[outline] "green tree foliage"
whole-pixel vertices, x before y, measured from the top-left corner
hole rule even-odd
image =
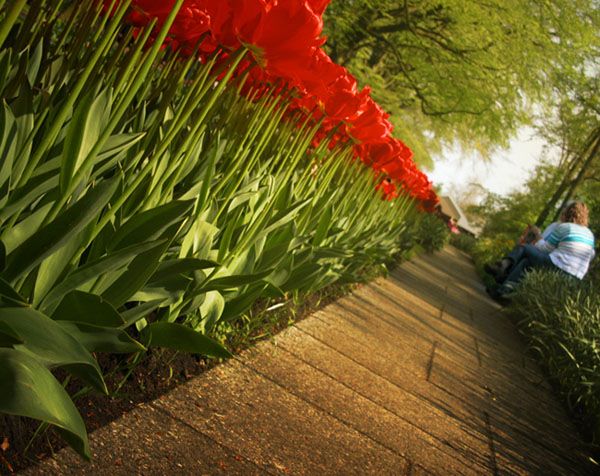
[[[519,126],[532,120],[533,105],[548,104],[556,98],[550,93],[561,71],[566,82],[581,72],[578,66],[588,63],[599,45],[597,36],[599,17],[595,0],[551,0],[543,2],[527,0],[493,0],[482,2],[471,0],[361,0],[345,1],[337,0],[330,5],[325,21],[329,52],[335,60],[347,66],[360,80],[373,86],[376,98],[403,121],[396,126],[401,134],[409,127],[423,132],[405,139],[414,147],[416,143],[434,154],[444,142],[456,141],[465,148],[486,153],[496,146],[505,144]]]
[[[562,152],[560,165],[564,165],[575,155],[581,152],[590,133],[597,125],[600,117],[600,97],[598,93],[600,89],[600,73],[598,69],[600,50],[597,50],[595,65],[590,63],[577,66],[569,71],[556,71],[554,82],[555,87],[552,96],[546,104],[546,109],[541,111],[540,115],[544,120],[538,130],[547,143],[559,148]]]
[[[600,99],[597,93],[600,83],[597,62],[577,66],[572,72],[557,71],[554,93],[545,111],[541,113],[544,118],[538,128],[541,136],[549,143],[560,149],[561,155],[556,172],[562,177],[556,189],[538,216],[537,222],[542,224],[551,214],[552,210],[561,208],[559,204],[565,204],[587,181],[600,179],[600,165],[597,160],[600,155]]]

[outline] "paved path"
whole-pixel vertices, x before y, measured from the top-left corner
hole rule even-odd
[[[93,475],[212,474],[244,475],[261,474],[351,475],[486,474],[594,474],[577,452],[578,436],[536,366],[527,356],[514,328],[494,303],[487,298],[468,258],[450,247],[434,256],[423,256],[401,266],[387,279],[380,279],[329,306],[277,336],[272,342],[265,342],[149,404],[145,404],[90,436],[95,461],[90,465],[80,461],[71,450],[62,450],[57,457],[29,470],[27,474],[89,474]]]

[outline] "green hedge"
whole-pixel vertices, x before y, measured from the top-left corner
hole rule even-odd
[[[600,442],[600,296],[596,283],[590,280],[580,281],[556,272],[540,271],[532,271],[526,275],[511,303],[509,312],[519,320],[519,328],[526,337],[532,350],[536,353],[547,370],[552,381],[557,384],[564,399],[574,414],[583,415],[582,422],[596,444]]]

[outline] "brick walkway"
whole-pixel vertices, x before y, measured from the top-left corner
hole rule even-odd
[[[558,401],[553,396],[538,369],[524,353],[524,348],[513,326],[486,295],[467,257],[450,247],[434,256],[423,256],[401,266],[388,279],[380,279],[329,306],[277,336],[273,342],[265,342],[149,404],[144,405],[91,435],[94,463],[84,464],[68,449],[25,474],[88,474],[92,475],[217,474],[395,475],[410,474],[594,474],[578,451],[580,440]]]

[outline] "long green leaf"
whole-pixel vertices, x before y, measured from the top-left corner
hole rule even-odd
[[[149,284],[156,282],[159,282],[180,274],[186,274],[192,271],[218,267],[219,265],[215,261],[191,258],[181,258],[177,259],[169,260],[162,262],[157,270],[149,280]]]
[[[11,347],[15,345],[22,344],[24,343],[23,339],[5,322],[0,322],[0,347]]]
[[[90,352],[129,353],[144,351],[147,350],[143,345],[129,336],[124,330],[77,322],[60,321],[59,325],[75,338]]]
[[[30,308],[0,308],[0,322],[4,322],[18,334],[25,342],[16,348],[30,354],[40,362],[51,367],[63,367],[80,377],[100,391],[108,393],[102,375],[97,363],[91,355],[74,337],[69,334],[57,323],[48,317]]]
[[[62,300],[51,316],[52,319],[58,321],[68,321],[91,324],[97,326],[118,328],[124,324],[124,321],[118,312],[107,302],[103,300],[101,296],[96,295],[76,290],[74,290],[64,296]]]
[[[121,227],[117,231],[114,236],[111,245],[111,249],[116,249],[157,238],[169,227],[176,223],[182,222],[186,217],[193,204],[192,200],[188,201],[175,201],[135,215],[130,219]]]
[[[7,414],[23,416],[43,421],[59,427],[72,434],[68,441],[81,456],[90,459],[90,453],[85,425],[82,419],[66,391],[48,370],[34,357],[18,350],[0,348],[0,411]]]
[[[209,291],[206,295],[204,300],[200,307],[200,314],[202,317],[202,325],[205,330],[211,330],[221,317],[225,306],[225,301],[222,295],[217,291]]]
[[[99,153],[97,159],[99,162],[107,159],[127,150],[140,141],[145,135],[145,133],[124,133],[122,134],[116,134],[109,137]]]
[[[116,308],[128,301],[137,291],[141,289],[155,272],[159,265],[161,259],[169,244],[169,240],[164,240],[161,244],[139,255],[131,261],[127,269],[113,284],[102,293],[102,297]]]
[[[135,257],[162,244],[165,240],[157,240],[138,244],[121,249],[110,253],[105,256],[86,264],[70,273],[66,278],[51,290],[42,303],[41,308],[42,311],[52,311],[55,306],[65,294],[82,286],[94,279],[124,267],[128,265]]]
[[[6,247],[7,254],[9,254],[32,235],[39,229],[52,205],[52,203],[48,203],[37,210],[17,224],[5,232],[2,240]]]
[[[245,275],[234,275],[217,278],[211,280],[202,287],[202,291],[205,292],[216,290],[223,290],[235,288],[250,284],[254,284],[262,280],[273,271],[270,269],[255,274]]]
[[[8,281],[12,281],[30,271],[45,258],[61,247],[73,234],[82,231],[87,224],[98,218],[99,214],[115,192],[119,179],[115,178],[101,183],[90,191],[83,197],[54,220],[39,230],[14,250],[7,258],[7,266],[3,273],[3,277]]]
[[[267,283],[259,283],[253,286],[252,286],[243,294],[227,302],[222,313],[222,319],[226,321],[231,321],[249,310],[256,301],[258,299],[262,296],[269,284]]]
[[[227,358],[231,357],[231,353],[218,343],[186,326],[174,323],[161,322],[157,322],[149,325],[147,330],[150,336],[150,347],[164,347],[186,352],[195,353],[216,357]]]
[[[8,106],[3,102],[0,111],[0,185],[3,185],[10,176],[13,163],[15,158],[17,143],[17,127],[14,115]]]
[[[28,304],[24,298],[20,294],[16,292],[12,286],[0,277],[0,307],[27,307]]]
[[[125,324],[120,328],[125,328],[133,324],[139,320],[146,317],[165,303],[165,299],[156,299],[156,300],[145,302],[137,305],[125,311],[121,312],[121,315],[125,322]]]
[[[96,96],[93,92],[88,93],[77,105],[68,127],[64,145],[60,175],[60,189],[63,194],[67,192],[75,174],[98,140],[110,114],[110,108],[112,100],[112,94],[110,88],[106,88]]]

